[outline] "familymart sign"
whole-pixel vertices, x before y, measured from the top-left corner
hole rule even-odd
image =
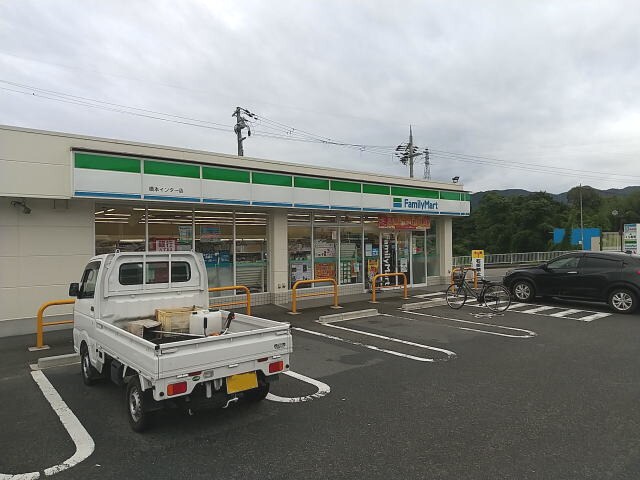
[[[73,190],[75,197],[135,199],[150,201],[167,201],[229,205],[245,205],[347,211],[425,213],[433,215],[469,215],[470,195],[465,192],[451,191],[355,181],[347,179],[313,177],[282,172],[262,171],[217,165],[144,158],[79,151],[74,151]]]

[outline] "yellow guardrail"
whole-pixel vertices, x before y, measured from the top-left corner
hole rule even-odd
[[[451,274],[451,278],[450,283],[452,286],[455,282],[454,277],[455,277],[455,273],[456,271],[460,271],[462,275],[466,276],[466,272],[469,271],[473,271],[473,276],[474,288],[478,288],[478,274],[477,269],[476,269],[472,267],[456,267],[452,269]]]
[[[389,277],[402,277],[403,281],[404,293],[403,299],[408,299],[407,280],[405,273],[381,273],[373,276],[372,283],[372,298],[371,303],[378,303],[376,300],[376,293],[377,289],[394,288],[398,285],[390,285],[386,286],[382,285],[376,286],[376,281],[378,278]]]
[[[336,280],[331,278],[321,278],[317,279],[301,280],[295,282],[292,288],[292,307],[291,314],[297,314],[297,298],[322,296],[333,295],[334,301],[332,308],[340,308],[338,304],[338,288]],[[323,292],[297,295],[297,289],[300,285],[309,284],[314,284],[317,283],[332,283],[333,287],[333,292]]]
[[[44,327],[49,326],[67,324],[72,324],[74,319],[49,322],[44,322],[43,319],[44,311],[51,306],[74,304],[76,299],[67,299],[63,300],[55,300],[42,304],[38,310],[37,315],[37,337],[36,346],[31,349],[44,349],[49,347],[43,344],[43,333]]]
[[[251,296],[249,288],[243,285],[233,285],[235,286],[213,287],[208,289],[209,292],[232,291],[243,290],[246,297],[246,301],[226,302],[228,303],[210,304],[209,307],[212,308],[218,308],[223,307],[240,305],[244,305],[246,308],[247,315],[251,315]]]

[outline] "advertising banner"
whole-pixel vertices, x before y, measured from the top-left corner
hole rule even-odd
[[[401,230],[430,229],[430,217],[425,215],[378,215],[378,222],[379,228]]]
[[[640,224],[624,224],[623,245],[623,251],[632,253],[633,254],[637,254],[639,250],[638,245],[638,232],[640,229]]]

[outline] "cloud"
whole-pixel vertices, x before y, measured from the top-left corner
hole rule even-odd
[[[14,0],[0,3],[0,79],[97,99],[211,121],[230,126],[227,132],[170,123],[1,91],[0,123],[13,125],[235,153],[232,112],[237,105],[300,130],[352,143],[390,146],[407,141],[409,123],[414,125],[414,138],[419,147],[578,170],[629,174],[624,180],[598,175],[569,176],[477,163],[436,154],[432,155],[432,178],[446,181],[458,174],[469,189],[522,188],[560,192],[580,182],[603,188],[640,184],[637,88],[640,14],[633,2],[506,2],[409,2],[396,4],[380,1],[267,2],[251,1],[236,3],[198,1],[170,2],[72,1],[46,2]],[[387,153],[253,136],[244,143],[247,156],[401,175],[408,172]],[[254,133],[286,135],[283,131],[257,122]]]

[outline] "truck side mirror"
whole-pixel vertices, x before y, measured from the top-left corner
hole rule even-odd
[[[69,291],[68,293],[70,297],[77,297],[79,292],[79,283],[74,282],[69,285]]]

